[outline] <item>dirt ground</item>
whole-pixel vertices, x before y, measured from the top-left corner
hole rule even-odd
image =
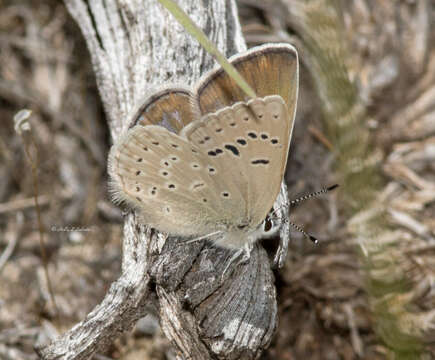
[[[275,273],[278,294],[279,324],[273,342],[261,358],[289,360],[310,359],[435,359],[435,2],[427,0],[387,2],[380,0],[360,0],[352,2],[338,2],[344,29],[343,38],[351,56],[345,62],[367,110],[366,124],[377,158],[375,166],[381,178],[380,196],[387,203],[389,260],[394,261],[394,271],[379,275],[394,278],[389,289],[383,288],[382,299],[388,298],[391,312],[378,312],[377,279],[362,255],[364,251],[348,226],[351,216],[341,203],[340,190],[303,203],[292,211],[292,220],[320,239],[316,247],[297,232],[292,233],[292,245],[285,267]],[[111,142],[86,45],[79,29],[61,1],[0,0],[0,359],[37,359],[33,346],[58,333],[62,333],[81,320],[103,297],[111,283],[119,275],[121,263],[122,213],[110,200],[107,190],[106,158]],[[297,119],[286,176],[291,198],[320,189],[335,182],[337,178],[332,145],[325,127],[322,105],[309,64],[301,54],[301,85]],[[283,5],[292,1],[245,1],[239,1],[243,31],[250,46],[273,41],[301,40],[300,28],[278,14]],[[159,328],[157,319],[149,317],[141,320],[132,332],[119,337],[104,354],[95,355],[94,359],[174,359],[171,347]],[[21,109],[31,109],[31,131],[20,136],[14,128],[14,117]],[[40,249],[40,224],[33,197],[35,172],[38,178],[39,212],[43,228],[44,256]],[[391,334],[388,321],[394,322],[404,334]],[[52,290],[47,284],[43,263],[45,257]],[[57,310],[51,305],[50,292],[55,295]],[[408,340],[415,345],[412,351],[405,347]],[[403,344],[404,348],[397,350],[397,338]]]

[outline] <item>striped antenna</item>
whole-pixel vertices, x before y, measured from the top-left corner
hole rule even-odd
[[[320,190],[298,198],[291,201],[290,202],[290,206],[296,206],[301,202],[307,200],[311,198],[328,192],[332,190],[333,190],[339,186],[338,184],[335,184],[331,186]]]
[[[301,202],[307,200],[311,198],[328,192],[332,190],[333,190],[339,186],[338,184],[334,184],[334,185],[328,187],[301,197],[294,200],[290,201],[289,205],[292,207],[296,206]],[[318,244],[318,239],[315,237],[309,234],[301,227],[289,221],[287,222],[296,230],[304,235],[304,236],[315,244]],[[269,216],[276,216],[276,214],[279,209],[277,209],[272,212]]]
[[[318,239],[311,235],[307,233],[299,226],[291,222],[288,223],[293,227],[293,228],[299,232],[300,232],[307,238],[315,244],[318,244]]]

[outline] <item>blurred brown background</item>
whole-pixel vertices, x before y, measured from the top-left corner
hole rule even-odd
[[[340,192],[304,203],[293,212],[292,220],[320,239],[320,245],[314,246],[297,233],[292,234],[292,248],[285,267],[276,273],[279,307],[279,325],[273,342],[262,359],[341,359],[434,358],[435,276],[435,1],[408,1],[357,0],[333,2],[342,30],[342,40],[348,57],[342,59],[366,109],[365,122],[375,154],[373,162],[380,176],[380,199],[386,203],[390,238],[382,240],[382,249],[388,248],[387,258],[394,263],[387,275],[392,277],[388,294],[392,312],[376,312],[376,277],[367,275],[367,263],[362,260],[361,245],[349,229],[349,215],[340,203]],[[37,359],[32,346],[57,332],[63,332],[82,319],[98,303],[120,271],[122,212],[110,202],[107,190],[106,157],[111,143],[85,43],[79,30],[60,1],[0,0],[0,359]],[[301,47],[301,89],[296,127],[286,177],[292,198],[336,182],[332,141],[325,124],[322,98],[310,65],[310,36],[323,36],[321,28],[300,26],[288,10],[295,3],[315,6],[322,1],[257,1],[242,0],[238,2],[243,31],[250,46],[273,41],[289,41]],[[93,357],[97,359],[172,359],[170,346],[159,330],[155,319],[148,317],[139,323],[134,331],[115,340],[107,352]],[[39,183],[38,189],[48,268],[59,313],[52,306],[40,254],[40,235],[33,197],[32,167],[25,155],[26,148],[36,165]],[[13,116],[23,108],[31,109],[31,132],[20,137],[14,129]],[[390,321],[404,333],[391,333]],[[302,7],[298,11],[309,13],[310,9]],[[396,343],[404,345],[397,351]]]

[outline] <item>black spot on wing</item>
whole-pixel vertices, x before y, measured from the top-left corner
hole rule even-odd
[[[266,159],[255,159],[257,160],[253,160],[252,159],[251,164],[256,165],[265,165],[269,164],[270,161]]]
[[[224,144],[225,149],[226,149],[233,153],[233,155],[238,156],[240,155],[239,151],[236,146],[230,144],[226,144],[225,146]]]
[[[236,141],[237,143],[243,146],[246,146],[247,145],[247,141],[246,140],[242,138],[238,138]]]

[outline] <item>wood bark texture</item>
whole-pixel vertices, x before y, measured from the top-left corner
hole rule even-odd
[[[256,359],[270,342],[277,322],[277,309],[274,279],[267,253],[259,244],[254,245],[249,262],[231,264],[224,272],[232,255],[231,251],[215,248],[203,241],[181,246],[177,239],[167,238],[140,224],[134,212],[125,216],[123,247],[122,273],[117,281],[113,283],[102,302],[81,322],[48,345],[37,350],[43,359],[86,359],[112,342],[120,332],[131,329],[139,318],[153,309],[160,314],[161,328],[174,345],[178,359]],[[129,114],[148,96],[160,87],[172,84],[194,85],[203,73],[211,69],[216,63],[156,0],[143,1],[135,0],[64,0],[67,8],[80,27],[89,48],[98,86],[114,142],[130,121]],[[245,50],[246,46],[242,36],[234,1],[222,0],[178,0],[179,4],[226,56]],[[282,226],[280,247],[273,262],[282,266],[287,250],[288,226]],[[287,192],[284,184],[276,206],[283,219],[287,218]]]

